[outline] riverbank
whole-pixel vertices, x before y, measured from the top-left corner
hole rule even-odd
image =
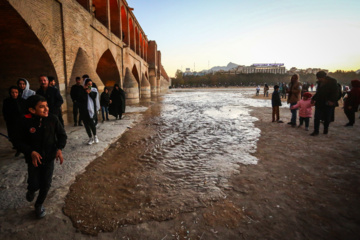
[[[157,116],[161,114],[161,108],[155,104],[144,115],[145,122],[142,118],[134,119],[131,131],[125,131],[120,140],[115,142],[105,154],[98,153],[99,157],[86,168],[87,173],[82,171],[76,174],[78,178],[87,179],[86,183],[93,181],[94,184],[105,185],[108,189],[94,189],[101,193],[112,193],[107,196],[96,195],[95,203],[102,207],[97,209],[96,213],[100,218],[109,211],[128,209],[129,214],[121,212],[124,216],[112,232],[100,232],[95,239],[272,239],[276,240],[301,239],[359,239],[360,225],[360,208],[358,202],[360,195],[360,165],[359,156],[360,132],[358,120],[353,128],[345,128],[346,118],[340,107],[336,109],[335,122],[331,124],[329,134],[312,137],[302,128],[292,128],[286,123],[290,118],[289,108],[280,108],[281,118],[285,123],[271,123],[271,107],[253,107],[251,115],[257,118],[254,126],[262,131],[254,155],[260,161],[254,165],[238,164],[227,182],[219,178],[216,186],[224,193],[223,197],[212,200],[193,199],[200,204],[195,206],[168,200],[159,195],[175,186],[164,179],[156,179],[163,169],[149,166],[157,163],[149,159],[137,159],[136,155],[141,155],[140,147],[156,148],[158,143],[154,139],[159,135],[157,122],[147,122],[146,114],[151,112]],[[69,191],[70,184],[56,189],[47,200],[48,216],[41,220],[34,219],[32,204],[27,203],[24,198],[26,184],[22,178],[19,198],[25,206],[1,211],[0,224],[0,239],[92,239],[96,237],[83,234],[72,226],[81,223],[73,222],[62,212],[65,196]],[[114,165],[103,165],[107,162],[114,162],[113,153],[120,149],[125,155],[115,163],[119,176],[118,180],[108,177],[108,172]],[[114,193],[121,194],[128,198],[129,205],[111,207],[105,206]],[[71,198],[77,201],[76,205],[71,206],[75,211],[78,206],[85,210],[93,206],[83,206],[82,193],[72,186]],[[3,172],[10,182],[16,182],[16,167],[12,167],[13,173]],[[153,186],[155,182],[157,191],[146,199],[147,190],[144,186]],[[166,211],[160,212],[162,202],[175,207]],[[77,188],[87,193],[86,185],[77,180]],[[81,127],[81,136],[86,140],[85,130]],[[22,161],[18,168],[23,170],[25,165]],[[54,185],[59,179],[59,172],[54,179]],[[115,129],[112,124],[105,129]],[[86,155],[79,155],[79,162]],[[173,208],[182,210],[170,212]],[[110,185],[109,180],[117,182]],[[314,127],[311,120],[310,130]],[[76,148],[85,148],[83,144]],[[145,211],[133,211],[138,208]],[[96,158],[96,151],[91,157]],[[59,171],[63,167],[56,166]],[[97,232],[84,231],[93,234]],[[127,186],[119,189],[118,186]],[[209,184],[203,180],[204,185]]]

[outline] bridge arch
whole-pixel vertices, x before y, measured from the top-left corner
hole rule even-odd
[[[127,18],[127,14],[123,5],[121,8],[121,18],[122,34],[122,40],[125,44],[129,45],[130,44],[129,39],[128,23]]]
[[[87,10],[89,10],[89,0],[76,0],[77,2]]]
[[[136,80],[139,86],[140,86],[140,79],[138,70],[135,64],[132,69],[132,73]]]
[[[92,1],[93,5],[92,7],[95,8],[92,10],[95,10],[94,14],[96,19],[100,21],[102,24],[108,28],[108,23],[107,6],[107,1],[101,0],[94,0]]]
[[[133,22],[131,18],[129,18],[129,22],[130,34],[130,47],[134,52],[135,50],[135,41],[134,37],[135,39],[134,27]]]
[[[97,65],[96,72],[100,78],[100,79],[104,85],[108,87],[112,87],[116,83],[121,85],[120,73],[119,72],[115,59],[112,54],[110,50],[108,48],[103,54],[100,58],[98,63]]]
[[[0,101],[2,104],[2,98],[7,96],[7,88],[12,85],[16,85],[16,81],[21,77],[25,78],[29,81],[31,89],[37,90],[39,86],[38,81],[38,76],[42,74],[59,78],[55,69],[54,64],[47,50],[28,24],[12,5],[7,1],[0,1],[0,13],[2,18],[7,20],[5,21],[0,21],[0,37],[1,41],[0,48],[0,63],[1,69],[0,80],[1,92],[6,94],[0,94]]]
[[[117,0],[110,0],[110,22],[111,32],[121,39],[120,32],[120,12]]]

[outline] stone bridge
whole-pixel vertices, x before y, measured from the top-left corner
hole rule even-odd
[[[7,90],[11,85],[15,85],[18,78],[25,78],[30,81],[31,89],[35,90],[39,88],[38,77],[42,74],[55,77],[64,100],[63,111],[65,112],[73,106],[69,95],[70,89],[75,82],[75,77],[87,74],[98,86],[101,92],[104,86],[110,87],[117,83],[124,88],[127,98],[135,102],[142,98],[149,98],[158,94],[169,87],[169,79],[161,63],[161,53],[157,48],[156,41],[150,41],[134,15],[126,0],[0,0],[0,77],[1,105],[4,98],[8,96]]]

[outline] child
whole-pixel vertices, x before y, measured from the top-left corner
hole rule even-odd
[[[283,106],[282,105],[279,93],[279,86],[277,85],[274,86],[274,91],[272,95],[272,122],[276,122],[280,123],[283,122],[278,119],[280,119],[279,112],[279,106]],[[275,119],[276,116],[276,121]]]
[[[303,98],[295,105],[290,108],[293,110],[299,108],[299,119],[300,123],[298,127],[300,127],[302,126],[304,121],[305,121],[305,130],[308,131],[309,129],[309,121],[312,116],[312,107],[311,100],[312,94],[308,92],[306,92],[303,94]]]
[[[258,85],[256,89],[256,96],[258,96],[260,91],[260,86]]]
[[[63,162],[62,149],[65,148],[67,136],[63,127],[58,118],[54,115],[49,113],[49,109],[45,98],[39,95],[32,95],[27,100],[27,107],[30,113],[25,115],[19,128],[19,135],[18,147],[21,152],[24,153],[26,162],[28,166],[28,184],[26,196],[27,201],[32,202],[35,196],[35,192],[39,190],[39,194],[35,203],[35,211],[37,218],[43,218],[46,214],[43,204],[51,185],[54,166],[54,159],[59,160],[61,165]]]
[[[105,120],[105,116],[104,111],[106,114],[106,120],[109,121],[108,115],[109,111],[109,105],[111,102],[109,92],[109,91],[105,86],[104,91],[101,95],[100,99],[100,103],[102,112],[102,122],[106,121]]]

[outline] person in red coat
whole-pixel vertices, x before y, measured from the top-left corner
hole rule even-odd
[[[349,127],[354,125],[355,121],[355,112],[357,112],[360,104],[360,80],[352,80],[351,83],[352,88],[351,88],[350,92],[347,93],[347,96],[344,101],[344,111],[349,121],[345,126],[345,127]]]

